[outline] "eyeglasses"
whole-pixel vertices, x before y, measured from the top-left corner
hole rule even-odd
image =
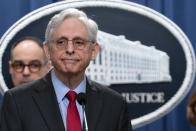
[[[11,65],[14,70],[15,71],[19,73],[22,73],[23,72],[25,67],[27,66],[28,68],[31,73],[35,73],[39,71],[40,71],[41,67],[42,67],[42,63],[40,61],[36,60],[37,61],[32,61],[28,64],[25,64],[21,61],[16,61],[12,63],[11,64]]]
[[[73,45],[74,49],[83,50],[86,48],[89,42],[93,42],[91,41],[85,40],[80,38],[76,38],[71,40],[65,39],[67,38],[62,38],[55,41],[51,41],[55,43],[55,47],[60,50],[68,47],[68,45],[69,41],[71,41]]]

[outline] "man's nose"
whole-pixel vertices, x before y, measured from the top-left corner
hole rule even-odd
[[[25,66],[23,71],[23,75],[29,75],[31,73],[29,67],[27,66]]]
[[[70,54],[74,53],[74,45],[72,41],[68,41],[68,43],[66,49],[66,53]]]

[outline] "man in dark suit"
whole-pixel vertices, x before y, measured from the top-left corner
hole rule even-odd
[[[44,78],[22,86],[12,89],[5,93],[2,109],[0,123],[0,131],[76,131],[80,131],[83,129],[88,127],[88,131],[131,131],[131,124],[129,118],[128,119],[127,104],[120,94],[108,88],[91,81],[85,76],[85,70],[91,60],[94,59],[99,51],[99,45],[97,42],[97,34],[98,28],[95,22],[87,17],[85,13],[79,10],[71,8],[72,9],[67,9],[54,16],[50,21],[47,27],[45,37],[45,43],[44,47],[46,54],[51,61],[52,62],[53,68]],[[84,123],[85,115],[82,106],[75,100],[77,95],[82,92],[86,94],[86,103],[85,108],[87,123]]]

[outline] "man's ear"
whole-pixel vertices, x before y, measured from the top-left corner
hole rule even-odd
[[[11,74],[12,73],[11,60],[9,60],[9,73]]]
[[[45,54],[50,61],[50,59],[49,46],[49,44],[48,43],[44,43],[43,49],[44,49]]]
[[[100,45],[96,42],[95,44],[94,42],[92,53],[91,59],[94,60],[100,51]]]
[[[50,60],[49,59],[47,65],[46,65],[48,70],[52,69],[53,68],[52,64]]]

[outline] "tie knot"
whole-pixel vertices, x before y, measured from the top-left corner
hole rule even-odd
[[[77,94],[77,93],[73,91],[69,91],[66,95],[70,102],[75,102]]]

